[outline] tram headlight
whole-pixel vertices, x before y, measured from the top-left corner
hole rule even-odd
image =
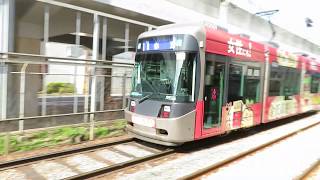
[[[135,112],[136,101],[135,103],[135,101],[131,101],[130,104],[130,110],[131,112]]]
[[[171,106],[166,105],[164,106],[163,107],[161,115],[162,118],[169,118],[171,110]]]

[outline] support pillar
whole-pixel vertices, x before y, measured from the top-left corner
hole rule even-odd
[[[94,14],[94,23],[93,38],[93,42],[92,59],[94,60],[98,59],[99,51],[99,35],[100,25],[99,16],[96,14]],[[91,70],[92,78],[91,88],[90,95],[91,93],[90,104],[90,112],[95,112],[96,110],[96,90],[97,80],[96,71],[94,66],[92,66],[92,72]],[[93,140],[94,138],[95,114],[90,114],[90,140]]]
[[[228,12],[229,4],[229,0],[226,0],[220,3],[219,12],[219,21],[220,25],[224,26],[223,27],[228,29]]]
[[[14,14],[15,16],[14,10],[15,0],[0,0],[0,52],[5,53],[12,51],[13,51],[14,43]],[[0,55],[0,120],[2,119],[6,119],[7,117],[7,96],[8,90],[7,92],[8,70],[8,65],[3,62],[7,57],[7,55]]]

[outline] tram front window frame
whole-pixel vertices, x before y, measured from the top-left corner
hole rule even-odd
[[[196,66],[198,58],[198,52],[190,51],[157,51],[155,52],[140,52],[136,54],[136,62],[134,71],[133,76],[131,97],[140,98],[146,97],[149,99],[165,101],[172,102],[195,102],[195,92],[196,70]]]

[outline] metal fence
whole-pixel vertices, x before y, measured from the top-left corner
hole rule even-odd
[[[123,118],[123,111],[126,106],[126,96],[129,92],[131,87],[131,75],[133,64],[129,63],[117,62],[109,60],[100,60],[69,58],[50,57],[46,56],[15,53],[0,53],[0,57],[1,77],[0,82],[2,86],[0,101],[2,112],[0,119],[0,132],[11,131],[22,131],[29,129],[38,128],[77,123],[90,122],[92,131],[94,126],[94,121]],[[64,89],[55,93],[49,92],[50,84],[64,84],[69,86],[69,92]],[[63,73],[60,69],[64,69]]]

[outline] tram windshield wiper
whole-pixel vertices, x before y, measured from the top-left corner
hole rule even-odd
[[[148,92],[151,93],[139,99],[138,98],[138,102],[139,104],[146,100],[151,98],[153,95],[158,94],[160,93],[158,92],[156,92],[155,87],[151,84],[153,83],[151,83],[147,80],[144,81],[148,84],[149,88],[150,86],[153,92]]]
[[[138,98],[138,102],[139,104],[148,99],[150,99],[150,97],[155,93],[151,93],[147,95],[139,99]]]

